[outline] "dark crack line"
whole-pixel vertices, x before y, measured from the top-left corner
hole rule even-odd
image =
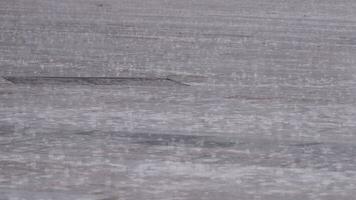
[[[150,81],[151,82],[167,81],[171,82],[175,84],[186,86],[191,86],[184,83],[173,79],[168,77],[164,78],[136,77],[59,77],[55,76],[51,77],[41,76],[5,76],[1,78],[13,84],[35,85],[40,84],[48,85],[49,84],[69,84],[88,85],[86,84],[93,85],[125,85],[130,83]]]
[[[187,86],[191,86],[191,85],[178,81],[168,77],[166,77],[166,80],[173,82],[177,84]]]
[[[292,146],[301,147],[305,147],[318,145],[322,145],[324,143],[316,142],[312,142],[308,143],[301,143],[292,145]]]

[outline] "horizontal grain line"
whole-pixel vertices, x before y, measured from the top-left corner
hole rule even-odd
[[[138,84],[147,85],[156,85],[153,83],[162,83],[158,86],[165,86],[164,82],[168,82],[173,83],[176,85],[181,85],[188,86],[190,85],[175,80],[171,78],[166,77],[162,78],[156,77],[76,77],[46,76],[4,76],[3,78],[8,81],[14,84],[37,85],[59,85],[63,84],[86,85],[134,85]]]

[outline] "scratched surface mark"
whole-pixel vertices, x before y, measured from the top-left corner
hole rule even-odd
[[[237,200],[330,200],[354,200],[356,191],[356,0],[312,0],[308,1],[286,0],[181,0],[0,0],[0,200],[34,199],[123,200],[152,199],[173,200]]]

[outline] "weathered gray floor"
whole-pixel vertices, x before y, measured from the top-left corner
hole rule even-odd
[[[92,200],[137,200],[141,199],[164,200],[252,200],[277,200],[324,199],[354,200],[356,193],[356,0],[269,0],[102,0],[0,0],[0,200],[75,199]]]

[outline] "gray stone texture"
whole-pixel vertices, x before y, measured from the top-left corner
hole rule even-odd
[[[0,0],[0,200],[7,200],[78,200],[308,200],[354,200],[356,195],[356,1],[348,0],[101,0]]]

